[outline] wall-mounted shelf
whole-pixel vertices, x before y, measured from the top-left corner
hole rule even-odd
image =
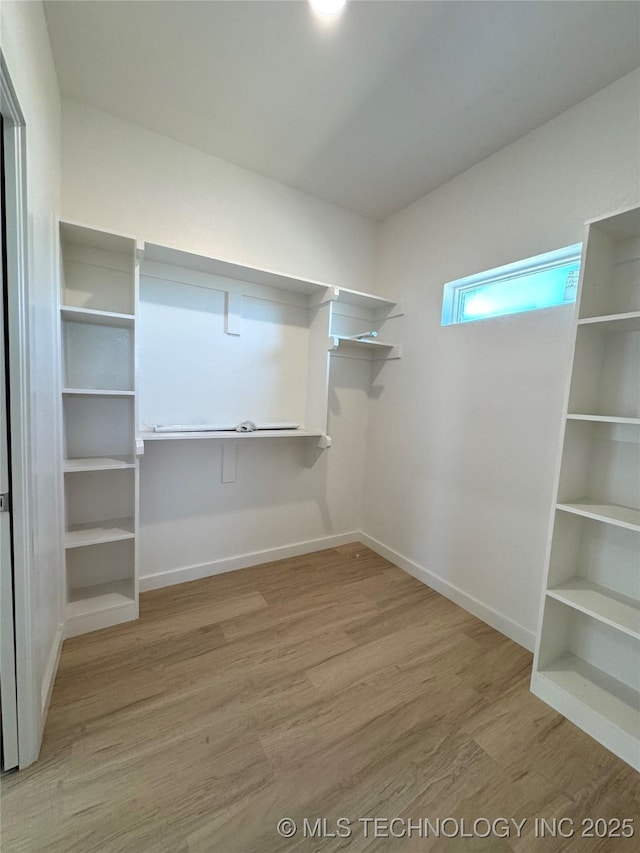
[[[100,522],[94,522],[72,525],[67,532],[65,538],[65,547],[69,549],[135,538],[135,518],[124,518],[107,520]]]
[[[400,304],[382,297],[345,288],[340,287],[338,290],[337,302],[374,312],[380,317],[401,316],[403,312],[403,308]]]
[[[337,301],[387,315],[397,309],[396,303],[383,297],[336,286],[320,281],[298,277],[262,268],[251,267],[224,259],[202,256],[175,248],[145,242],[144,253],[145,264],[161,264],[187,271],[194,272],[251,285],[302,294],[310,298],[310,305],[318,304],[327,294],[330,301]]]
[[[280,290],[285,290],[311,296],[321,292],[330,286],[325,283],[293,276],[261,268],[247,266],[227,260],[199,255],[174,248],[145,242],[144,251],[145,264],[156,263],[167,265],[185,270]]]
[[[121,327],[130,327],[134,325],[134,315],[70,306],[61,306],[61,317],[63,321],[83,323],[93,325]]]
[[[567,420],[588,421],[586,422],[619,424],[640,425],[640,418],[611,416],[605,415],[579,414],[567,414]]]
[[[71,473],[85,471],[97,471],[123,469],[134,469],[136,464],[134,457],[121,456],[123,457],[115,456],[113,457],[93,457],[85,458],[65,459],[63,465],[64,473]]]
[[[115,397],[135,397],[135,391],[131,390],[94,389],[75,388],[63,388],[62,393],[67,396]]]
[[[383,297],[182,251],[146,243],[141,273],[140,308],[137,322],[140,381],[139,439],[143,441],[215,439],[317,438],[321,450],[330,446],[327,430],[331,351],[366,360],[399,357],[399,350],[391,343],[341,340],[373,329],[402,313],[402,307]],[[150,433],[149,423],[239,423],[249,412],[255,423],[281,421],[315,425],[311,428],[294,430],[262,430],[249,433],[230,431],[166,434]],[[370,382],[370,376],[361,371],[364,382]],[[222,373],[217,366],[223,363],[227,368]]]
[[[640,603],[630,597],[619,594],[614,591],[579,577],[575,576],[549,589],[547,595],[634,637],[640,640]]]
[[[380,360],[399,359],[401,356],[400,347],[396,345],[373,338],[356,339],[346,336],[339,336],[333,335],[329,337],[329,350],[334,353],[338,351],[342,354],[348,354],[371,359],[372,360]]]
[[[138,438],[144,441],[185,440],[245,439],[294,438],[322,437],[328,438],[322,430],[304,429],[295,429],[254,430],[245,432],[224,430],[199,432],[164,432],[144,431],[138,432]]]
[[[635,531],[640,531],[640,510],[624,506],[583,500],[567,503],[558,503],[557,508],[562,511],[576,514],[591,519],[607,523]]]
[[[593,328],[602,333],[616,333],[638,331],[640,330],[640,311],[634,311],[621,314],[616,314],[585,318],[578,320],[578,327]]]

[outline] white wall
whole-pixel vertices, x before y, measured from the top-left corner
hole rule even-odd
[[[361,290],[371,289],[377,227],[373,222],[167,138],[77,103],[63,102],[63,218],[122,233],[129,233],[141,239]],[[140,560],[142,577],[171,572],[171,581],[206,573],[241,555],[349,533],[360,528],[370,365],[364,361],[333,359],[330,424],[335,446],[308,469],[301,462],[297,441],[242,442],[238,449],[237,482],[221,484],[220,445],[216,442],[148,443],[141,464],[141,514]],[[165,578],[145,581],[145,587],[169,580]]]
[[[119,233],[129,233],[147,241],[360,290],[371,289],[377,229],[372,221],[161,135],[76,102],[65,100],[63,104],[63,216]]]
[[[33,636],[37,686],[40,691],[38,715],[46,701],[51,679],[55,672],[56,656],[61,637],[63,578],[60,530],[57,397],[58,379],[56,352],[57,297],[58,277],[55,257],[57,242],[54,216],[58,214],[60,203],[60,100],[42,3],[3,2],[1,23],[2,49],[26,121],[29,243],[28,252],[28,277],[31,396],[32,413],[34,522],[32,533],[33,565],[32,589],[33,603]]]
[[[292,463],[284,448],[242,447],[239,482],[222,486],[210,472],[219,470],[218,449],[154,446],[142,463],[142,574],[147,575],[357,529],[360,518],[360,476],[364,477],[364,530],[410,568],[527,645],[533,642],[570,344],[571,310],[564,307],[443,330],[439,324],[443,282],[581,240],[584,220],[635,202],[638,196],[638,76],[634,73],[553,120],[388,220],[379,230],[369,221],[176,142],[77,103],[65,103],[63,125],[63,217],[153,241],[361,289],[372,289],[406,300],[407,316],[395,326],[401,331],[405,359],[383,368],[369,426],[366,467],[361,434],[350,425],[365,422],[367,402],[360,380],[346,374],[335,394],[331,431],[348,437],[356,454],[347,453],[341,441],[310,471]]]
[[[531,648],[537,616],[570,349],[572,308],[562,307],[444,328],[439,325],[444,282],[583,240],[583,221],[639,202],[639,75],[633,72],[385,221],[381,229],[377,269],[379,290],[405,300],[407,314],[399,328],[403,347],[402,370],[385,366],[383,393],[371,405],[365,487],[364,532],[405,558],[404,565]]]

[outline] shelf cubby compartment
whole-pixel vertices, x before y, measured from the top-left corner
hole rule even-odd
[[[135,471],[130,469],[69,472],[65,477],[65,492],[66,526],[65,545],[68,550],[107,542],[135,538]]]
[[[547,596],[563,603],[593,618],[601,621],[640,640],[640,604],[637,600],[619,594],[614,591],[578,577],[574,577],[557,585],[547,591]]]
[[[640,330],[627,330],[605,322],[578,324],[568,410],[572,414],[639,419],[640,415]]]
[[[131,395],[120,396],[96,395],[72,392],[64,395],[63,403],[65,454],[65,467],[74,464],[83,464],[82,460],[111,459],[118,461],[132,459],[134,451],[134,401]]]
[[[80,322],[73,320],[62,320],[64,389],[110,392],[124,392],[133,393],[134,385],[134,341],[133,328],[128,326]]]
[[[640,639],[640,573],[638,569],[638,556],[640,552],[640,532],[598,521],[567,512],[558,512],[555,519],[550,559],[547,595],[633,636]]]
[[[134,314],[135,300],[134,278],[136,245],[135,240],[68,223],[61,223],[60,228],[62,251],[62,277],[63,283],[62,304],[67,308],[89,309],[110,314],[130,315]]]
[[[400,348],[393,343],[389,343],[379,336],[380,332],[393,334],[394,319],[402,316],[403,310],[401,305],[379,297],[340,288],[336,300],[332,302],[331,309],[329,348],[332,354],[370,360],[386,360],[400,357]],[[375,336],[367,336],[371,332],[376,332]]]
[[[635,209],[589,224],[584,266],[579,314],[580,320],[640,311],[640,210]]]
[[[567,421],[558,493],[558,505],[560,509],[635,529],[640,522],[640,428],[637,424],[579,421],[571,421]]]
[[[66,550],[68,600],[67,605],[66,637],[70,637],[137,618],[138,612],[135,577],[135,541],[131,539],[111,541]]]
[[[640,643],[637,638],[558,600],[546,596],[538,666],[532,681],[534,692],[561,713],[633,766],[640,770],[640,670],[638,666]]]

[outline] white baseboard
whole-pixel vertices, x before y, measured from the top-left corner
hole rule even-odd
[[[200,564],[179,568],[139,578],[139,586],[141,592],[169,586],[309,553],[359,541],[419,580],[465,609],[528,650],[533,651],[535,643],[535,634],[483,602],[361,531],[330,536]]]
[[[446,597],[528,650],[533,652],[535,644],[535,633],[525,628],[483,602],[465,592],[461,589],[390,548],[365,533],[360,533],[358,539],[364,544],[422,582]]]
[[[302,555],[316,551],[328,549],[361,540],[359,532],[344,533],[284,546],[245,554],[233,557],[195,565],[173,569],[165,572],[139,577],[139,588],[142,592],[199,579],[283,559]]]
[[[43,678],[41,689],[41,726],[43,731],[46,721],[53,688],[58,668],[64,635],[65,627],[65,623],[61,622],[56,631],[50,652]]]

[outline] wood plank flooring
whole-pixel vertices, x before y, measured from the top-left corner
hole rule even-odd
[[[291,853],[419,851],[518,853],[625,851],[638,849],[640,794],[636,773],[529,693],[531,654],[364,547],[357,544],[142,594],[140,621],[65,641],[39,763],[2,781],[2,853]],[[385,827],[357,822],[370,817],[457,821],[443,825],[452,837],[435,837],[415,828],[409,837],[384,837]],[[635,839],[579,837],[583,818],[634,818]],[[475,819],[528,818],[520,836],[481,838],[486,824],[468,838]],[[351,820],[351,837],[302,837],[303,819],[326,818],[329,832],[341,816]],[[572,818],[577,831],[572,838],[535,837],[534,819]],[[286,816],[297,821],[301,830],[291,840],[279,837],[275,824]],[[396,835],[409,825],[395,823]]]

